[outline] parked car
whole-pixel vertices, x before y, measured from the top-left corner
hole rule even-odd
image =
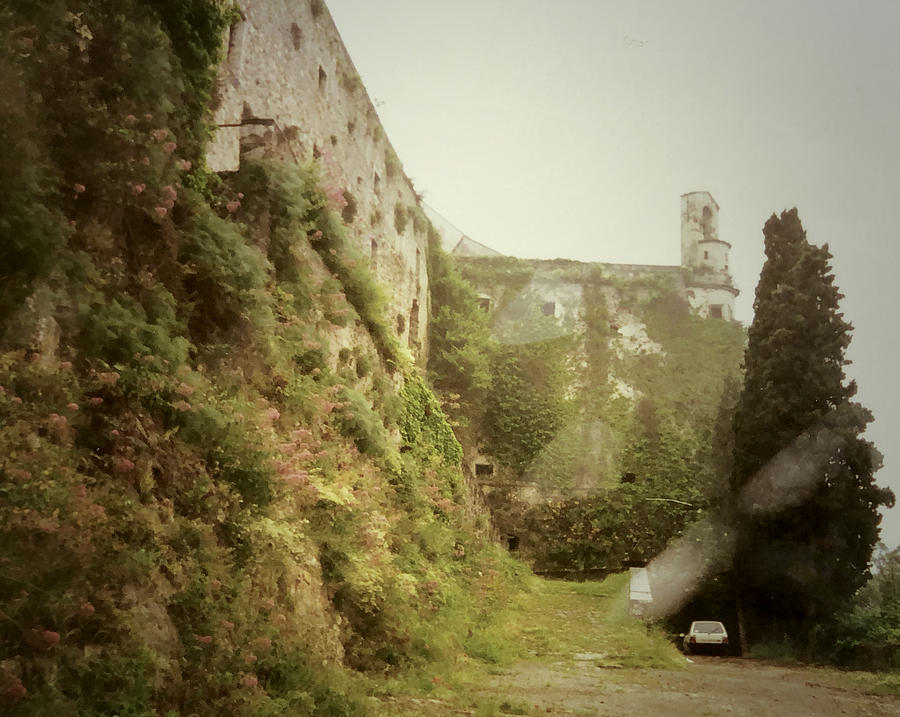
[[[728,652],[728,633],[722,622],[705,620],[692,622],[689,631],[683,635],[683,646],[685,653],[692,654],[696,652],[709,651],[725,654]]]

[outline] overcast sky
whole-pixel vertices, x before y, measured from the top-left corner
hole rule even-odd
[[[326,0],[331,13],[405,169],[426,202],[472,238],[511,256],[675,265],[680,262],[680,194],[709,190],[720,205],[720,237],[733,245],[730,264],[739,290],[738,319],[750,323],[754,289],[763,260],[762,226],[770,214],[796,206],[812,243],[830,245],[846,317],[855,325],[848,374],[859,382],[859,399],[877,418],[867,433],[886,457],[877,481],[900,494],[900,453],[894,437],[900,424],[900,341],[898,337],[900,186],[900,6],[895,0],[848,2],[817,0],[699,1],[507,0]],[[900,507],[886,513],[882,537],[889,547],[900,545]]]

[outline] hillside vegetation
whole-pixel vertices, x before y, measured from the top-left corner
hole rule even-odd
[[[203,147],[220,32],[231,20],[224,2],[132,0],[21,2],[0,9],[1,134],[6,155],[0,169],[0,618],[0,710],[23,715],[356,714],[363,711],[347,669],[382,674],[439,662],[485,642],[495,605],[520,583],[523,569],[490,544],[487,520],[474,509],[459,467],[461,450],[433,395],[384,321],[382,290],[352,247],[320,184],[317,168],[250,162],[224,181],[203,168]]]

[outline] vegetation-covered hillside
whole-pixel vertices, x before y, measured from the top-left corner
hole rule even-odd
[[[495,598],[515,582],[518,569],[486,540],[486,521],[471,509],[459,466],[461,451],[437,403],[385,322],[380,287],[347,243],[344,227],[320,185],[316,167],[245,162],[240,172],[223,180],[205,171],[202,157],[218,42],[232,12],[215,0],[13,0],[0,9],[0,134],[4,155],[0,171],[0,712],[25,715],[356,714],[360,709],[341,687],[345,667],[380,673],[479,651]]]

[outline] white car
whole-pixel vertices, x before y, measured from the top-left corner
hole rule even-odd
[[[683,634],[683,649],[688,654],[704,651],[715,651],[725,655],[728,650],[728,637],[726,629],[722,622],[714,621],[693,621],[687,634]]]

